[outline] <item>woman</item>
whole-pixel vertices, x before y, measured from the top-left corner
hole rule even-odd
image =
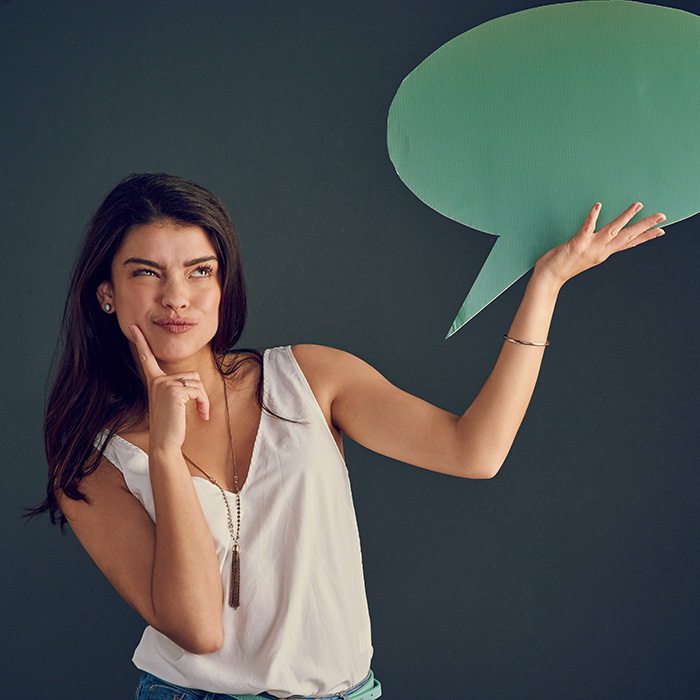
[[[344,352],[312,345],[270,349],[263,354],[233,350],[245,323],[245,295],[234,228],[223,205],[207,190],[179,177],[146,174],[128,177],[107,196],[89,225],[73,277],[64,320],[64,348],[46,413],[46,444],[49,467],[48,497],[40,508],[69,523],[82,544],[123,598],[149,623],[133,660],[143,672],[136,698],[319,697],[370,699],[382,694],[368,667],[372,652],[357,530],[342,449],[342,433],[373,450],[419,467],[470,478],[490,478],[498,471],[510,448],[534,388],[557,295],[564,282],[615,253],[663,234],[661,213],[626,226],[642,205],[637,203],[596,233],[597,203],[574,238],[544,255],[537,263],[494,370],[473,403],[460,418],[398,390],[364,362]]]

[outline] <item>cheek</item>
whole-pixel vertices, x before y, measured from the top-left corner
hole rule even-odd
[[[221,289],[211,289],[207,295],[206,304],[208,310],[214,312],[218,313],[220,308],[221,300]]]
[[[213,301],[212,308],[212,312],[215,319],[216,324],[218,328],[220,322],[221,304],[221,296],[220,291]]]
[[[147,290],[135,289],[131,288],[128,293],[120,293],[115,289],[115,305],[118,315],[132,317],[134,321],[138,316],[142,315],[152,308],[153,304],[152,296]]]
[[[218,329],[220,318],[221,290],[210,289],[200,297],[198,307],[205,317],[207,325],[214,333]]]
[[[128,326],[131,324],[137,324],[145,333],[148,325],[146,322],[149,312],[153,307],[153,300],[146,290],[140,290],[131,288],[127,294],[116,289],[114,295],[116,316],[120,327],[127,339],[132,340],[132,336]]]

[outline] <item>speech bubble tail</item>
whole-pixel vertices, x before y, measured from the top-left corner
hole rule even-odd
[[[502,240],[498,237],[490,253],[455,318],[445,339],[449,338],[471,319],[534,266],[537,256],[533,256],[532,252],[518,251],[514,241],[508,239]]]

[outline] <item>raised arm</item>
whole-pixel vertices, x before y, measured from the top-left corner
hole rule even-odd
[[[596,232],[595,227],[600,209],[600,203],[593,207],[580,231],[570,240],[545,254],[537,263],[527,286],[525,294],[507,335],[511,339],[542,344],[546,342],[556,301],[562,285],[577,274],[603,262],[613,253],[635,246],[664,233],[655,226],[666,219],[662,214],[655,214],[627,228],[624,227],[643,206],[636,202],[609,225]],[[478,461],[487,476],[495,475],[506,458],[530,401],[540,369],[544,347],[505,341],[497,362],[483,389],[459,421],[459,428],[462,444],[474,445]]]
[[[495,475],[506,458],[531,398],[545,347],[505,341],[494,369],[479,394],[461,417],[437,408],[396,388],[368,365],[347,353],[308,346],[297,347],[294,351],[333,427],[372,450],[419,467],[470,478],[489,478]],[[523,299],[507,335],[515,340],[539,344],[545,343],[558,293],[564,283],[577,274],[602,262],[615,252],[640,244],[664,233],[655,226],[666,218],[660,213],[624,228],[642,206],[636,203],[599,232],[594,231],[601,205],[594,206],[581,229],[574,238],[550,251],[539,260],[530,279]]]
[[[223,594],[214,543],[181,451],[185,435],[185,408],[190,401],[196,401],[200,418],[207,419],[209,410],[208,397],[196,372],[184,373],[186,386],[176,378],[162,372],[143,335],[137,327],[133,327],[134,338],[149,391],[149,469],[154,499],[157,524],[153,523],[146,511],[128,490],[119,471],[106,460],[80,484],[89,502],[61,498],[60,505],[74,532],[92,558],[124,599],[143,616],[146,621],[189,652],[202,654],[216,651],[223,642],[222,618]]]

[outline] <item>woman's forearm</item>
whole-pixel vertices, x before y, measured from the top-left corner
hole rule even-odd
[[[612,254],[635,246],[662,235],[664,231],[656,226],[666,219],[662,213],[654,214],[633,224],[627,225],[642,208],[641,203],[635,203],[609,224],[596,232],[595,227],[601,206],[598,202],[591,210],[586,220],[576,236],[546,253],[537,262],[520,306],[509,331],[508,336],[521,340],[537,343],[545,343],[559,290],[564,283],[576,275],[604,261]],[[473,463],[464,467],[467,476],[488,477],[496,473],[507,456],[531,398],[541,364],[544,348],[510,343],[506,340],[492,373],[473,404],[457,422],[458,442],[463,445]]]
[[[181,454],[177,452],[155,451],[149,458],[150,470],[156,515],[156,535],[152,583],[153,609],[158,629],[189,651],[196,653],[210,653],[219,648],[222,642],[222,616],[223,594],[218,561],[213,540],[193,484],[192,478]]]
[[[493,370],[479,394],[457,424],[460,443],[468,445],[468,475],[485,478],[493,476],[499,469],[508,454],[531,399],[546,348],[505,342]],[[519,340],[543,344],[547,339],[551,321],[560,286],[546,273],[536,268],[529,281],[522,301],[508,332],[508,336]]]
[[[656,226],[666,219],[662,213],[653,214],[633,224],[627,225],[642,208],[641,203],[635,203],[609,224],[596,233],[595,226],[602,205],[596,203],[576,236],[546,253],[538,260],[508,335],[516,339],[537,343],[545,343],[559,290],[564,283],[576,275],[604,261],[612,254],[635,246],[662,235],[664,231]],[[506,458],[531,398],[544,354],[544,348],[505,342],[495,367],[475,401],[457,422],[458,443],[464,447],[463,453],[470,463],[463,466],[465,476],[482,477],[494,476]]]

